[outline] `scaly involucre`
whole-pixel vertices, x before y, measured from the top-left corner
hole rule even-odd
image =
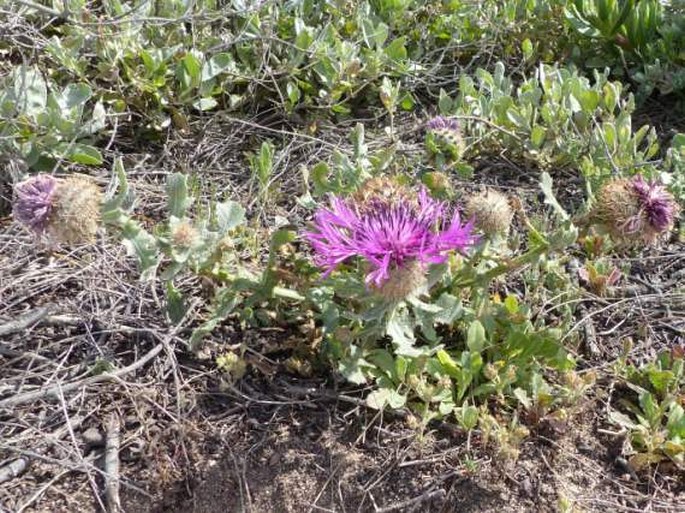
[[[54,204],[54,196],[58,181],[53,176],[41,174],[29,178],[15,186],[16,199],[13,208],[13,216],[16,220],[24,225],[38,235],[42,235],[46,230]]]
[[[419,192],[416,202],[398,201],[387,199],[373,199],[361,208],[352,200],[346,200],[335,196],[331,197],[330,208],[322,208],[315,214],[314,229],[303,234],[315,250],[315,263],[324,269],[327,276],[342,263],[354,257],[360,257],[367,261],[371,269],[366,278],[366,283],[380,288],[390,277],[390,273],[416,263],[425,264],[445,262],[448,252],[455,250],[463,252],[475,242],[472,221],[461,225],[459,213],[455,211],[448,219],[446,203],[435,201],[423,187]]]

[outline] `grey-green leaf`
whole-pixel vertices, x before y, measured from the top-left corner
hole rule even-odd
[[[244,222],[245,214],[244,208],[237,202],[229,200],[229,201],[218,203],[216,205],[216,218],[218,226],[220,232],[225,233],[238,226]]]
[[[178,218],[183,218],[192,202],[192,198],[189,197],[188,190],[187,175],[179,173],[174,173],[169,176],[167,180],[167,190],[169,214]]]

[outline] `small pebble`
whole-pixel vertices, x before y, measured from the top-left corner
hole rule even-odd
[[[103,435],[97,428],[92,427],[82,433],[81,436],[84,442],[90,447],[103,446],[105,441]]]

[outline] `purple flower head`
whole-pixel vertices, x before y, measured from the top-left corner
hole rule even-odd
[[[459,133],[460,129],[459,123],[456,119],[452,118],[448,118],[443,116],[438,116],[431,119],[426,122],[426,126],[427,130],[432,131],[454,132]]]
[[[444,262],[450,250],[464,251],[475,242],[476,238],[472,233],[473,221],[462,225],[457,211],[448,220],[447,205],[430,197],[426,189],[421,188],[416,202],[395,201],[384,198],[374,198],[363,208],[359,208],[354,201],[332,196],[330,208],[322,208],[314,216],[314,230],[303,233],[315,251],[314,262],[325,270],[325,275],[329,275],[340,264],[353,257],[362,257],[372,267],[366,278],[367,284],[380,286],[389,279],[391,271],[417,262],[424,264]]]
[[[677,207],[672,197],[664,187],[655,181],[648,182],[641,176],[635,176],[630,180],[633,188],[638,197],[640,208],[646,217],[649,223],[656,231],[661,232],[666,230],[673,224],[677,211]]]
[[[16,200],[13,207],[13,217],[18,221],[33,231],[38,234],[43,234],[47,226],[54,202],[54,195],[58,180],[49,175],[43,174],[31,177],[15,186]]]

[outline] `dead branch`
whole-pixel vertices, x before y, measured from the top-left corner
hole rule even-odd
[[[0,402],[0,409],[5,408],[12,408],[25,403],[37,401],[43,399],[57,399],[61,393],[65,395],[87,386],[107,381],[114,380],[137,370],[142,367],[159,354],[164,348],[164,344],[160,343],[152,349],[141,358],[130,365],[112,372],[108,372],[69,383],[63,385],[59,384],[43,390],[39,390],[7,398]]]
[[[28,466],[29,461],[28,457],[23,456],[0,468],[0,484],[4,482],[12,480],[22,474]],[[67,424],[58,429],[50,436],[43,439],[45,441],[55,444],[69,432],[69,428]],[[78,416],[72,419],[71,424],[72,428],[76,428],[80,426],[84,419],[82,416]]]
[[[120,513],[121,507],[119,492],[120,488],[119,473],[120,426],[120,421],[116,413],[112,413],[108,421],[105,454],[105,494],[106,508],[108,513]]]
[[[13,479],[17,477],[25,471],[28,465],[28,460],[25,458],[20,458],[11,462],[0,469],[0,484]]]
[[[0,336],[5,336],[13,333],[20,332],[39,322],[57,309],[55,304],[49,304],[44,306],[36,308],[14,320],[6,322],[0,326]]]

